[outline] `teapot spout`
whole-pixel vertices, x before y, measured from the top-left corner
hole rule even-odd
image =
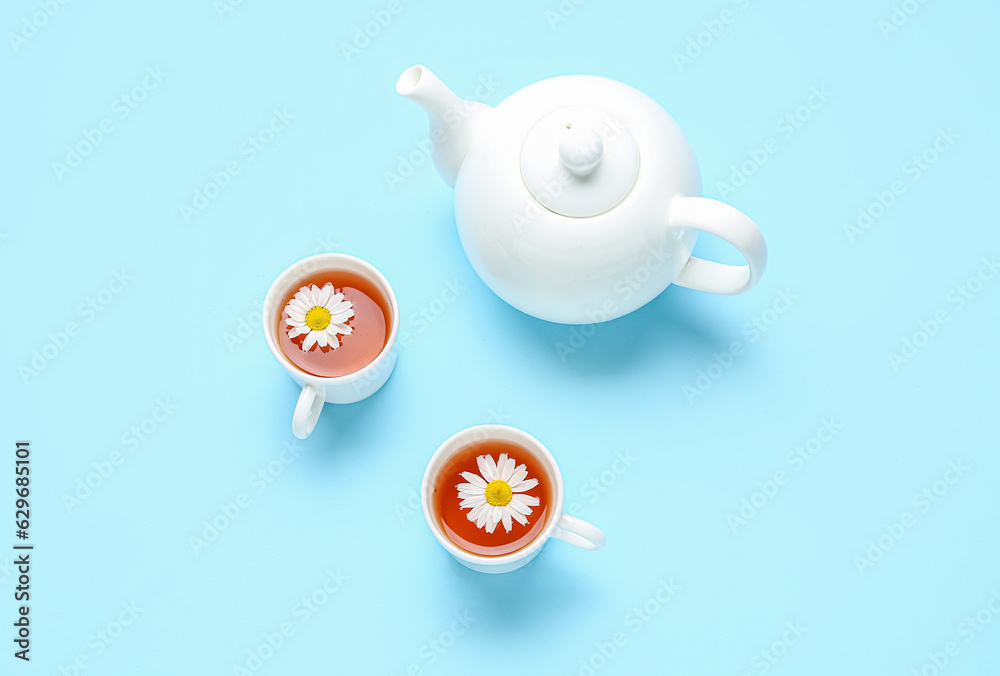
[[[402,73],[396,84],[397,92],[421,106],[427,114],[430,124],[431,155],[438,172],[449,186],[454,187],[460,167],[469,149],[477,137],[486,114],[494,109],[483,103],[461,99],[427,68],[421,65],[414,65]]]

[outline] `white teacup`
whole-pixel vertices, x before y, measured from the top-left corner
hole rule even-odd
[[[394,367],[398,351],[396,344],[399,312],[395,294],[385,277],[372,265],[356,257],[338,253],[323,253],[306,258],[289,267],[277,278],[268,291],[263,308],[263,329],[268,346],[276,359],[302,388],[293,415],[292,428],[295,436],[303,440],[312,433],[323,407],[324,403],[347,404],[358,402],[374,394],[388,379]],[[290,361],[278,344],[277,325],[285,296],[310,276],[327,271],[352,273],[361,276],[372,284],[382,293],[389,304],[391,313],[389,337],[381,351],[372,362],[355,372],[338,377],[322,377],[305,372]]]
[[[606,539],[602,531],[589,523],[562,513],[564,490],[560,471],[551,453],[536,439],[522,430],[504,425],[489,424],[467,428],[455,434],[443,443],[431,457],[422,481],[421,496],[424,517],[433,534],[443,547],[464,566],[483,573],[503,573],[515,570],[529,563],[540,551],[550,537],[555,537],[583,549],[596,550],[604,546]],[[528,450],[539,463],[543,465],[552,483],[552,503],[547,511],[545,526],[528,545],[512,553],[498,556],[487,556],[470,553],[452,542],[442,530],[434,510],[433,493],[436,478],[444,465],[453,455],[475,444],[480,444],[489,441],[503,441],[521,446]]]

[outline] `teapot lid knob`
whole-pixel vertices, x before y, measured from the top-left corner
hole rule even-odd
[[[602,159],[605,148],[603,139],[595,130],[589,127],[567,123],[561,137],[558,150],[561,163],[571,172],[577,176],[584,177],[592,173]]]
[[[582,218],[600,215],[619,205],[631,191],[638,177],[640,166],[639,148],[625,121],[611,112],[584,105],[573,105],[550,112],[535,123],[527,133],[521,147],[520,166],[522,179],[527,190],[538,203],[550,211],[567,217]]]

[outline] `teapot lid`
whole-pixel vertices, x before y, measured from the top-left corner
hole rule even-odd
[[[639,150],[634,138],[621,120],[606,111],[591,106],[575,105],[555,110],[542,118],[530,129],[521,147],[520,166],[524,184],[535,199],[547,209],[561,215],[580,218],[599,215],[617,206],[630,192],[638,177],[640,162]]]

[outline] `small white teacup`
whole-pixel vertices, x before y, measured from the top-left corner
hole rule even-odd
[[[360,401],[374,394],[386,382],[393,370],[398,352],[396,343],[399,311],[396,297],[386,278],[372,265],[356,257],[339,253],[323,253],[306,258],[287,268],[270,287],[264,302],[262,323],[267,345],[276,359],[302,388],[293,414],[292,427],[295,436],[303,440],[312,433],[325,403],[348,404]],[[291,362],[280,347],[277,333],[278,318],[283,309],[282,303],[287,294],[308,278],[323,272],[355,274],[367,280],[384,296],[390,310],[388,338],[375,359],[357,371],[337,377],[322,377],[306,372]]]
[[[424,517],[434,536],[447,551],[464,566],[483,573],[503,573],[515,570],[529,563],[540,551],[550,537],[555,537],[583,549],[596,550],[604,546],[606,540],[603,532],[589,523],[562,513],[564,490],[561,473],[551,453],[536,439],[522,430],[508,426],[490,424],[467,428],[455,434],[443,443],[431,457],[422,481],[421,496]],[[472,447],[479,447],[492,441],[513,444],[524,449],[543,470],[547,480],[551,482],[550,491],[551,498],[546,510],[545,522],[534,538],[521,548],[510,553],[497,556],[475,554],[457,545],[445,532],[435,506],[434,489],[443,468],[455,455]]]

